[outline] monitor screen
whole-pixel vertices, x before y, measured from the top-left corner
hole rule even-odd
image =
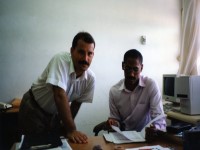
[[[163,81],[164,79],[163,83],[164,84],[163,87],[164,92],[163,90],[164,95],[172,96],[176,96],[174,94],[174,83],[175,85],[174,81],[175,83],[175,78],[173,77],[164,77],[164,78]]]
[[[164,74],[163,77],[163,89],[162,89],[163,91],[162,95],[164,100],[169,101],[175,103],[180,103],[180,101],[178,97],[177,99],[176,88],[177,84],[176,79],[176,75],[174,74]]]

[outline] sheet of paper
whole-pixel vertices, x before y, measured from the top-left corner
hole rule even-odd
[[[111,132],[108,134],[103,133],[105,134],[103,134],[106,140],[106,141],[115,143],[116,144],[128,143],[137,142],[144,142],[145,140],[145,128],[150,126],[150,124],[151,124],[155,121],[164,117],[167,117],[165,116],[167,115],[164,114],[160,115],[151,121],[143,128],[141,132],[131,131],[122,131],[118,128],[120,127],[112,126],[111,126],[114,131],[117,131],[115,132]]]
[[[113,142],[113,136],[112,138],[111,134],[105,133],[103,133],[103,135],[106,141],[109,142]]]
[[[61,140],[63,144],[62,146],[54,148],[48,149],[49,150],[72,150],[72,149],[65,138],[62,138]]]
[[[150,127],[151,124],[156,121],[164,117],[166,117],[166,114],[162,114],[158,116],[149,122],[141,131],[141,134],[144,138],[146,133],[145,129],[146,127]]]
[[[67,139],[63,138],[62,140],[61,138],[63,145],[61,146],[62,150],[72,150],[71,146],[68,144]]]
[[[154,145],[156,146],[147,146],[135,148],[129,148],[125,150],[171,150],[169,148],[165,148],[159,145]]]
[[[146,140],[140,135],[141,134],[135,131],[122,131],[118,128],[116,128],[114,127],[115,130],[119,132],[115,132],[105,133],[103,134],[106,141],[115,143],[116,144],[128,143],[137,142],[143,142]]]
[[[113,133],[108,133],[111,135],[113,143],[118,144],[127,143],[131,143],[134,142],[128,139],[124,136],[121,134],[117,132],[111,132]]]
[[[118,128],[120,127],[112,126],[112,129],[117,132],[117,133],[123,137],[124,136],[126,140],[128,139],[135,142],[144,142],[145,141],[144,137],[142,137],[140,132],[132,131],[122,131]]]
[[[71,146],[68,144],[67,139],[66,140],[63,136],[62,138],[61,136],[62,146],[54,148],[46,149],[49,150],[72,150]],[[22,138],[21,142],[17,143],[16,144],[15,148],[11,150],[16,150],[20,149],[24,138],[24,135],[22,135],[21,140]]]

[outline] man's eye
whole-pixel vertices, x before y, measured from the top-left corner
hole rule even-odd
[[[138,72],[139,68],[136,67],[132,69],[135,70],[133,71]]]
[[[125,70],[130,71],[138,72],[139,70],[139,68],[135,67],[131,67],[127,66],[126,65]]]
[[[131,70],[131,67],[126,67],[126,70]]]
[[[128,66],[127,67],[126,65],[125,70],[130,71],[132,70],[132,68]]]
[[[84,55],[84,51],[80,49],[79,51],[78,49],[78,53],[82,55]]]
[[[88,56],[92,57],[90,56],[93,56],[93,54],[94,53],[90,52],[89,51]]]

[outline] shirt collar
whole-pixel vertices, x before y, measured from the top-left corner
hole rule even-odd
[[[73,79],[76,80],[82,80],[86,79],[87,81],[88,76],[85,70],[84,72],[80,77],[76,79],[76,75],[73,62],[72,59],[71,59],[69,67],[69,75],[72,76]]]
[[[143,76],[140,76],[139,80],[139,84],[137,84],[141,87],[145,87],[146,85],[144,81]],[[128,89],[127,90],[124,83],[125,79],[123,79],[123,81],[119,88],[119,90],[124,90],[128,92],[132,92],[130,91]]]
[[[143,76],[140,76],[139,82],[139,86],[144,87],[146,86],[145,81]]]
[[[75,71],[72,59],[71,59],[69,67],[69,74],[75,73]]]

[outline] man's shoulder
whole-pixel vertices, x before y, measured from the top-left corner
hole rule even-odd
[[[86,71],[87,76],[90,78],[95,79],[96,77],[94,72],[93,72],[89,67]]]
[[[150,77],[145,76],[145,78],[143,75],[142,80],[145,85],[146,86],[144,87],[153,88],[157,87],[158,89],[158,84],[155,79],[154,79]]]
[[[111,88],[111,90],[119,90],[122,85],[123,85],[124,81],[124,79],[121,79],[121,80],[114,84]]]
[[[141,76],[141,80],[145,83],[148,84],[155,83],[155,80],[153,78],[146,76]]]
[[[70,65],[70,61],[71,63],[72,61],[70,53],[66,52],[60,52],[56,54],[55,54],[50,61],[50,64],[56,64],[61,65],[65,67]]]
[[[56,54],[52,57],[55,59],[60,59],[67,60],[71,60],[71,54],[68,52],[60,52]]]

